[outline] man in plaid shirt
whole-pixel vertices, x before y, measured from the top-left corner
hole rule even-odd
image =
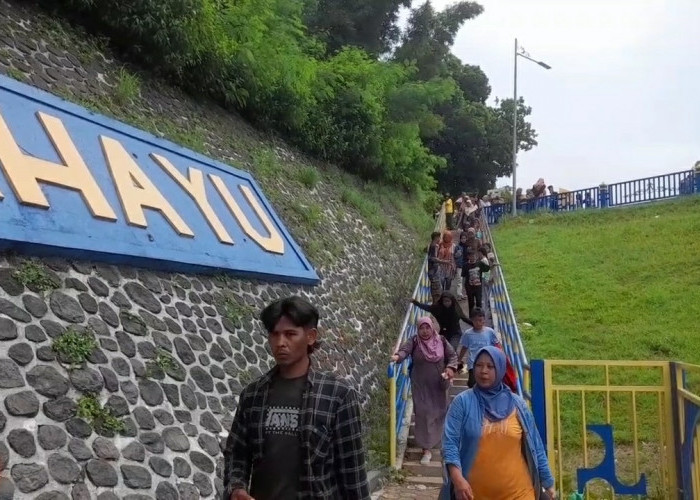
[[[300,297],[289,297],[272,303],[262,311],[260,318],[268,332],[269,345],[277,364],[271,371],[245,388],[240,396],[237,411],[226,443],[223,500],[370,499],[366,476],[359,403],[354,390],[331,374],[314,371],[309,356],[318,346],[317,338],[318,312],[315,307]]]

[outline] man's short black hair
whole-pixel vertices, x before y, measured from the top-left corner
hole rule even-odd
[[[275,301],[264,308],[260,315],[260,319],[268,332],[272,332],[280,319],[284,316],[290,319],[295,326],[308,329],[317,328],[319,319],[319,313],[315,306],[299,296],[293,296]]]
[[[272,332],[279,321],[283,317],[287,317],[295,326],[307,329],[314,329],[318,327],[319,317],[319,313],[316,307],[306,300],[298,296],[293,296],[275,301],[266,306],[260,314],[260,319],[268,333]],[[312,345],[308,346],[308,353],[310,354],[320,347],[320,343],[317,341]]]
[[[439,232],[434,232],[432,233],[431,234],[431,241],[435,239],[436,237],[440,237],[441,235],[441,233]]]
[[[485,319],[485,313],[483,309],[478,307],[475,307],[472,311],[470,315],[470,319],[474,319],[477,317],[484,317]]]

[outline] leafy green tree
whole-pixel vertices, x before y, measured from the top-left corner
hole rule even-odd
[[[435,79],[428,82],[409,82],[390,92],[388,99],[389,119],[395,122],[414,122],[418,124],[420,129],[420,136],[425,139],[436,137],[445,126],[441,116],[434,112],[438,107],[449,102],[458,90],[453,79]]]
[[[461,1],[438,13],[429,2],[413,10],[406,31],[400,34],[396,24],[399,8],[409,6],[409,0],[38,0],[47,8],[63,14],[108,38],[118,51],[197,95],[204,95],[233,108],[260,127],[280,133],[306,151],[362,176],[396,184],[410,190],[431,189],[438,180],[442,186],[489,186],[497,176],[509,174],[512,101],[503,101],[494,109],[485,104],[490,94],[488,79],[478,67],[463,63],[449,52],[460,26],[483,10],[477,3]],[[536,146],[536,134],[526,119],[530,111],[521,100],[519,131],[522,151]],[[383,56],[396,46],[389,61]]]
[[[430,151],[447,159],[447,167],[438,173],[438,185],[440,190],[457,191],[468,189],[483,193],[494,186],[497,178],[512,175],[512,99],[501,101],[498,107],[494,108],[478,103],[463,102],[461,107],[449,110],[445,117],[445,128],[438,138],[430,141]],[[521,99],[518,110],[519,143],[522,150],[528,150],[537,145],[537,134],[525,118],[532,112]]]
[[[537,133],[526,119],[532,112],[532,108],[526,105],[523,96],[518,99],[518,120],[517,124],[518,134],[518,151],[528,151],[538,145],[537,137]],[[511,152],[512,150],[512,133],[513,111],[513,99],[505,99],[497,101],[498,107],[494,109],[496,113],[501,119],[501,123],[506,123],[509,130],[511,143]]]
[[[448,54],[445,60],[445,73],[455,80],[465,99],[469,101],[476,102],[485,103],[491,93],[491,89],[488,78],[479,66],[463,64],[460,59],[452,54]]]
[[[330,53],[333,54],[348,46],[358,47],[375,56],[388,52],[398,40],[400,35],[400,30],[397,24],[399,12],[402,7],[410,7],[411,0],[307,0],[304,15],[304,20],[311,34],[316,36],[326,44]]]
[[[460,1],[440,12],[436,12],[429,0],[422,5],[412,10],[408,25],[401,38],[400,45],[395,52],[394,59],[403,62],[414,62],[418,70],[416,78],[425,81],[444,75],[447,62],[450,58],[450,51],[457,33],[464,22],[479,15],[484,10],[478,3],[466,1]]]

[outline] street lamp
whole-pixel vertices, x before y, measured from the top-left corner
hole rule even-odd
[[[517,210],[517,186],[516,181],[517,159],[518,144],[517,133],[518,100],[517,83],[517,62],[519,56],[531,61],[548,70],[552,67],[543,62],[534,59],[518,45],[518,41],[516,37],[515,41],[514,60],[514,101],[513,124],[513,140],[512,165],[513,169],[512,182],[513,185],[512,214],[516,216]]]

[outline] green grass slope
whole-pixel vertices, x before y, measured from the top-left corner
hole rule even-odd
[[[636,360],[671,359],[700,364],[700,197],[695,197],[637,207],[584,211],[567,214],[545,214],[509,220],[493,229],[493,236],[519,323],[521,327],[528,357],[532,359],[625,359]]]

